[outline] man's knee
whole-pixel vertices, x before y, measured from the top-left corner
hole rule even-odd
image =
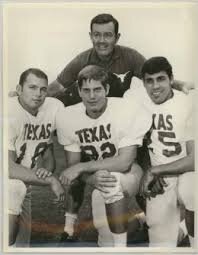
[[[105,204],[109,204],[114,203],[124,198],[124,194],[122,185],[121,184],[121,176],[124,174],[117,172],[111,172],[111,174],[115,176],[117,181],[115,187],[110,187],[106,188],[106,191],[108,191],[108,193],[100,191],[102,196],[103,196],[105,203]]]
[[[121,173],[120,179],[122,188],[124,193],[128,195],[129,196],[133,196],[137,195],[137,194],[139,190],[140,181],[143,175],[143,172],[141,168],[138,164],[134,163],[131,168],[129,172],[122,174]]]
[[[9,214],[15,215],[19,215],[22,211],[22,205],[27,191],[27,187],[26,186],[21,180],[11,179],[9,181]]]

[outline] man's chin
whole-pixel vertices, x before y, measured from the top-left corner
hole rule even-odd
[[[111,55],[111,52],[110,52],[106,50],[97,50],[97,54],[102,57],[107,57]]]

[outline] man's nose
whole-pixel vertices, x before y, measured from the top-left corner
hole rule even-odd
[[[95,98],[95,94],[93,90],[91,90],[90,92],[90,96],[91,100],[93,98]]]
[[[154,89],[159,88],[159,82],[155,80],[154,80],[153,84],[153,88],[156,88]]]
[[[99,42],[105,42],[105,37],[102,33],[99,37]]]
[[[35,93],[36,95],[36,96],[40,97],[41,95],[42,94],[40,89],[37,89]]]

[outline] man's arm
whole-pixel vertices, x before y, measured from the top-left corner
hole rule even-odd
[[[66,89],[65,89],[63,85],[56,80],[54,81],[48,85],[47,92],[48,96],[53,97],[57,97],[59,95],[64,93]]]
[[[173,84],[172,85],[173,89],[174,89],[184,92],[186,94],[188,94],[189,90],[194,89],[195,89],[195,87],[193,83],[191,82],[186,82],[178,80],[173,80]]]
[[[83,55],[78,55],[78,56],[74,58],[71,62],[68,63],[58,76],[57,79],[50,84],[49,83],[48,90],[48,95],[54,97],[63,94],[66,90],[69,87],[76,82],[79,71],[83,68],[85,64]]]
[[[84,173],[93,173],[99,170],[106,170],[112,172],[125,172],[129,170],[136,157],[136,154],[137,146],[133,145],[134,146],[129,146],[119,149],[118,154],[119,155],[110,158],[106,158],[102,160],[85,162],[81,162],[74,165],[70,167],[63,171],[60,177],[60,179],[63,184],[67,184],[71,182],[75,179],[80,175]]]
[[[37,167],[38,168],[43,168],[53,173],[55,169],[56,163],[55,165],[55,161],[53,149],[53,143],[51,143],[45,151],[43,155],[38,158]]]
[[[178,175],[182,174],[186,172],[194,171],[195,168],[194,163],[194,141],[188,141],[187,143],[186,141],[187,156],[184,157],[180,159],[170,163],[153,167],[151,168],[150,172],[156,176],[176,175]]]
[[[27,184],[30,184],[42,186],[50,185],[51,188],[53,192],[56,196],[59,201],[63,201],[64,199],[64,190],[58,180],[53,176],[47,176],[45,179],[37,177],[36,173],[37,169],[30,169],[19,164],[15,163],[16,157],[16,153],[13,151],[9,151],[8,160],[9,165],[8,166],[9,174],[9,178],[12,179],[18,179],[22,181]]]

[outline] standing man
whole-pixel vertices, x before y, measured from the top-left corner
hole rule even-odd
[[[151,161],[151,166],[145,174],[142,181],[141,192],[147,199],[146,214],[146,218],[149,229],[149,234],[150,246],[169,246],[176,247],[180,218],[180,210],[179,205],[183,204],[185,208],[185,221],[192,248],[193,247],[194,231],[194,181],[195,177],[194,156],[194,141],[192,129],[192,103],[193,99],[190,95],[187,96],[180,92],[172,90],[171,85],[173,78],[172,67],[165,57],[153,57],[145,62],[142,71],[143,83],[150,98],[143,100],[153,113],[153,122],[151,132],[149,146],[148,144]],[[164,189],[164,193],[158,194],[156,187],[152,189],[152,184],[161,179],[162,177],[165,182]]]
[[[25,71],[21,74],[17,90],[18,96],[9,99],[9,108],[8,125],[9,131],[8,142],[9,158],[8,157],[9,168],[9,245],[14,245],[16,240],[16,246],[29,246],[31,230],[31,185],[49,185],[56,196],[58,201],[64,201],[64,189],[56,178],[51,173],[54,169],[54,161],[52,149],[52,132],[56,129],[55,122],[57,112],[63,108],[62,104],[59,100],[51,98],[46,98],[47,93],[48,79],[45,73],[38,69],[32,68]]]
[[[138,146],[142,144],[142,140],[144,135],[151,125],[151,118],[144,108],[140,109],[135,102],[130,104],[125,105],[124,100],[115,98],[106,98],[109,91],[108,75],[102,67],[91,65],[82,69],[78,77],[79,94],[82,99],[82,103],[69,107],[65,108],[65,112],[60,116],[57,126],[58,141],[64,146],[65,150],[68,168],[62,172],[60,178],[62,185],[70,185],[71,202],[66,214],[66,224],[65,229],[69,239],[73,234],[73,227],[81,201],[79,201],[79,187],[83,185],[82,180],[87,180],[87,175],[83,176],[84,173],[90,174],[102,171],[107,178],[116,179],[116,185],[111,186],[104,188],[103,186],[98,190],[94,191],[92,204],[93,210],[94,223],[98,230],[99,234],[99,238],[98,242],[99,246],[126,246],[126,238],[128,219],[127,215],[128,211],[127,206],[126,193],[130,196],[136,195],[139,188],[139,182],[142,175],[141,167],[134,163],[136,156],[136,150]],[[99,213],[104,204],[109,226],[113,240],[109,240],[109,236],[103,236],[106,232],[101,225],[96,221],[101,219]],[[102,202],[96,208],[98,198]]]

